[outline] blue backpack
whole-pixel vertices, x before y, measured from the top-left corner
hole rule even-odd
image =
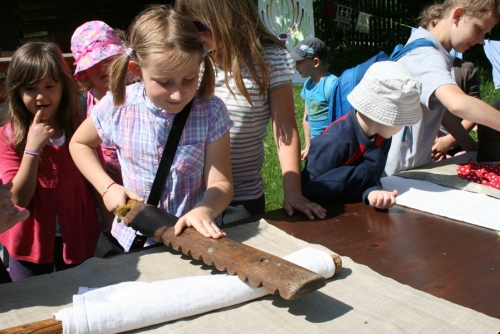
[[[417,39],[403,47],[402,43],[395,47],[390,57],[385,52],[381,51],[375,56],[353,68],[345,70],[333,84],[330,96],[328,114],[329,124],[345,115],[352,109],[352,105],[347,101],[347,96],[360,81],[370,66],[375,63],[381,61],[397,61],[405,55],[418,47],[429,46],[435,47],[434,43],[427,39]]]

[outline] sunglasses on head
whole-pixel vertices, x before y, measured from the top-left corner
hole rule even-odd
[[[210,34],[211,32],[210,28],[200,21],[201,20],[196,19],[192,19],[192,21],[199,33],[202,35]]]

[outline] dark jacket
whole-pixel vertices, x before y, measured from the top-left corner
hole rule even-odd
[[[312,138],[306,165],[302,173],[302,187],[303,195],[312,201],[321,202],[334,200],[357,201],[365,201],[371,191],[382,189],[380,179],[385,167],[388,152],[390,147],[391,139],[385,139],[377,134],[371,141],[364,135],[358,121],[354,109],[350,113],[333,123],[320,135]]]

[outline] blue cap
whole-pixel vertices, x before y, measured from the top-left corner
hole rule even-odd
[[[291,53],[292,59],[297,62],[306,59],[311,59],[318,58],[322,60],[327,58],[328,52],[327,47],[325,43],[318,39],[313,37],[309,37],[299,42],[298,44]]]

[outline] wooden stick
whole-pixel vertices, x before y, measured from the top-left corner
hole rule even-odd
[[[0,330],[0,334],[58,334],[63,333],[62,322],[56,320],[52,318],[53,319],[48,319],[36,322],[34,322],[14,327],[9,328],[2,330]]]

